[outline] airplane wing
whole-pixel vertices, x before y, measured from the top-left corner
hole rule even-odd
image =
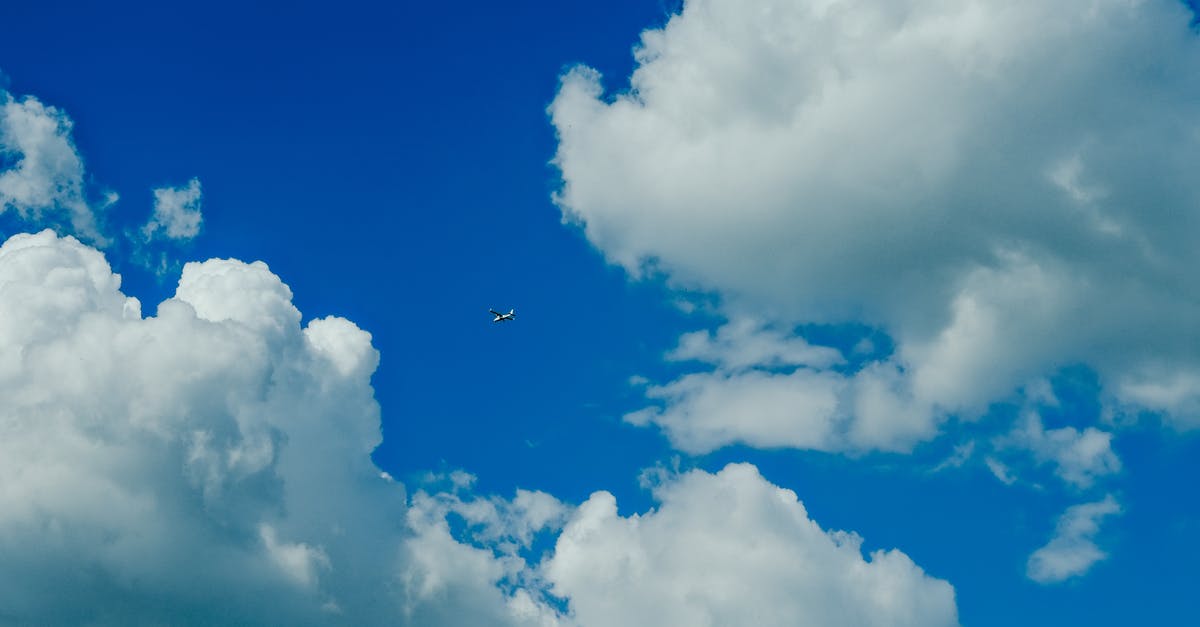
[[[500,316],[505,315],[498,312],[493,309],[489,309],[489,312],[493,314],[493,315]]]

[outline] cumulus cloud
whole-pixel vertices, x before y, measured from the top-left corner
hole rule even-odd
[[[480,497],[469,492],[474,477],[458,471],[451,479],[453,486],[450,490],[429,493],[420,490],[414,495],[408,517],[416,536],[406,547],[414,559],[403,575],[410,583],[409,602],[404,611],[414,624],[459,624],[464,607],[474,607],[470,615],[484,617],[494,615],[487,623],[515,618],[531,625],[566,625],[559,613],[546,602],[545,585],[525,558],[538,534],[560,531],[570,508],[547,493],[518,489],[514,498]],[[462,526],[458,533],[451,532],[451,519]]]
[[[1112,495],[1108,495],[1103,500],[1069,507],[1057,522],[1055,533],[1050,541],[1031,555],[1027,563],[1027,575],[1031,580],[1044,584],[1059,582],[1085,574],[1094,564],[1106,558],[1107,554],[1096,545],[1094,538],[1099,532],[1101,520],[1109,516],[1120,513],[1120,506]]]
[[[454,537],[444,516],[446,512],[424,498],[416,500],[407,520],[416,535],[404,545],[407,564],[400,575],[405,591],[404,604],[400,615],[408,625],[458,625],[468,621],[474,624],[517,624],[548,627],[560,624],[558,613],[533,596],[527,588],[516,588],[508,595],[496,583],[513,585],[521,581],[527,566],[520,557],[509,555],[497,558],[492,548],[460,542]]]
[[[970,419],[1030,381],[1082,363],[1097,371],[1107,400],[1128,411],[1158,411],[1181,428],[1200,424],[1199,279],[1192,269],[1200,260],[1190,237],[1200,223],[1200,181],[1192,173],[1200,155],[1200,124],[1191,113],[1200,94],[1200,49],[1183,3],[1113,0],[928,2],[921,0],[689,0],[663,28],[643,32],[629,89],[606,95],[598,72],[582,66],[566,72],[549,111],[560,141],[554,161],[563,175],[555,201],[609,259],[636,275],[661,272],[676,286],[716,292],[733,320],[750,313],[784,328],[809,322],[865,324],[890,335],[895,351],[855,372],[785,374],[736,376],[714,367],[712,392],[699,392],[696,378],[649,389],[668,408],[648,410],[675,440],[704,448],[753,439],[765,445],[904,450],[936,434],[949,415]],[[739,400],[748,386],[769,386],[780,402],[795,404],[792,421],[819,426],[838,420],[851,438],[797,437],[795,430],[746,426],[760,411]],[[697,408],[703,404],[732,412],[719,432]],[[761,413],[767,424],[785,420],[778,408]],[[755,346],[746,355],[774,359],[776,355]],[[723,408],[703,394],[729,396]]]
[[[721,327],[715,335],[702,331],[683,335],[668,359],[704,361],[716,366],[714,371],[691,373],[665,384],[645,386],[645,396],[655,404],[624,416],[626,421],[638,425],[654,424],[663,430],[674,446],[689,453],[704,453],[736,442],[763,448],[788,447],[828,451],[905,450],[933,435],[934,429],[927,410],[905,386],[901,371],[890,363],[875,363],[850,375],[830,368],[845,362],[837,350],[810,345],[801,338],[734,322]]]
[[[675,447],[690,453],[704,453],[731,443],[742,443],[765,448],[783,446],[823,449],[836,445],[839,429],[837,380],[829,375],[804,370],[788,374],[757,372],[731,374],[718,372],[690,374],[666,385],[649,387],[646,392],[648,398],[663,402],[662,406],[649,407],[626,415],[624,420],[636,425],[653,423],[662,428]]]
[[[657,510],[623,519],[605,492],[574,508],[545,493],[519,489],[511,500],[472,494],[473,477],[459,470],[439,479],[450,486],[412,494],[372,464],[369,454],[380,443],[379,410],[369,381],[380,359],[369,334],[341,317],[302,320],[289,288],[264,264],[221,259],[185,264],[175,295],[146,317],[138,300],[121,294],[120,281],[97,250],[49,231],[14,236],[0,247],[0,504],[0,604],[10,622],[64,624],[263,624],[564,625],[746,623],[780,625],[808,621],[856,625],[951,625],[957,622],[953,587],[929,576],[897,549],[862,554],[862,540],[853,533],[823,531],[792,493],[768,483],[751,465],[733,465],[718,473],[657,474]],[[532,550],[536,541],[556,539],[552,555]]]
[[[380,441],[379,409],[369,380],[380,359],[369,334],[341,317],[315,319],[304,325],[287,286],[263,264],[220,259],[185,265],[174,297],[159,304],[154,316],[144,316],[139,301],[121,294],[120,281],[97,250],[50,232],[16,235],[0,246],[0,482],[0,601],[6,623],[34,624],[394,624],[409,616],[415,624],[539,625],[555,614],[522,589],[497,588],[506,573],[502,558],[446,538],[436,525],[419,524],[421,507],[408,508],[404,487],[383,477],[368,456]],[[512,526],[514,536],[558,514],[552,503],[533,495],[519,496],[506,511],[524,511],[526,526]]]
[[[1200,367],[1177,368],[1165,363],[1157,363],[1124,375],[1118,382],[1115,395],[1135,411],[1139,410],[1160,413],[1172,418],[1176,426],[1182,429],[1192,429],[1200,426]]]
[[[0,213],[13,209],[22,219],[32,223],[55,222],[64,214],[75,234],[102,245],[107,241],[99,231],[97,213],[117,200],[116,194],[108,191],[100,201],[89,200],[84,165],[71,136],[73,123],[66,113],[31,96],[16,98],[0,88]]]
[[[804,366],[823,368],[842,363],[843,359],[838,351],[827,347],[813,346],[803,339],[774,329],[764,328],[762,324],[749,318],[728,322],[715,332],[699,331],[685,334],[680,338],[677,348],[668,354],[668,358],[677,361],[699,361],[714,364],[726,370],[741,370],[749,368]]]
[[[1067,483],[1079,488],[1091,487],[1096,479],[1116,473],[1121,469],[1121,461],[1111,447],[1112,434],[1090,427],[1080,430],[1073,427],[1066,427],[1048,430],[1044,428],[1041,418],[1037,413],[1028,412],[1022,424],[1000,440],[1000,448],[1014,448],[1030,452],[1038,463],[1048,463],[1054,466],[1056,475]]]
[[[543,573],[555,594],[569,598],[570,617],[586,627],[637,625],[958,625],[953,588],[947,582],[931,577],[898,550],[876,550],[864,559],[861,538],[852,533],[822,530],[791,491],[771,485],[751,465],[731,465],[716,474],[695,470],[668,480],[654,490],[660,506],[642,515],[620,516],[612,494],[597,492],[573,512],[557,542],[553,557],[543,565]]]
[[[198,236],[202,220],[201,208],[202,198],[201,184],[197,178],[193,178],[183,187],[163,187],[153,189],[154,201],[153,213],[148,223],[142,227],[143,236],[148,240],[160,236],[175,240],[188,240]]]

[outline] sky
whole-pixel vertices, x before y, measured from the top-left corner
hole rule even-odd
[[[0,606],[0,624],[765,625],[1186,624],[1196,613],[1200,399],[1200,288],[1193,234],[1200,225],[1199,37],[1191,3],[1174,0],[968,0],[662,0],[379,3],[354,0],[337,4],[49,2],[0,5]],[[495,325],[487,309],[516,310],[516,321]]]

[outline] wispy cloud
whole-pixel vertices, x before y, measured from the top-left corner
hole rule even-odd
[[[1100,501],[1072,506],[1058,520],[1054,536],[1047,544],[1033,553],[1027,563],[1027,576],[1036,582],[1045,584],[1059,582],[1085,574],[1094,564],[1106,558],[1107,554],[1096,545],[1094,538],[1099,533],[1101,520],[1121,512],[1120,506],[1111,494]]]

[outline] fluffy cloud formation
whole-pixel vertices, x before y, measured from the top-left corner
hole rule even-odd
[[[148,240],[160,235],[173,240],[190,240],[198,235],[202,220],[201,207],[202,197],[201,184],[197,178],[192,178],[185,187],[172,187],[154,188],[153,193],[155,201],[152,215],[149,221],[142,229],[143,236]]]
[[[662,426],[679,445],[702,451],[733,442],[821,448],[905,450],[934,434],[947,416],[974,417],[1027,382],[1068,365],[1085,364],[1097,372],[1109,401],[1123,410],[1160,412],[1180,428],[1200,425],[1200,352],[1198,252],[1191,239],[1200,221],[1200,180],[1192,174],[1200,155],[1200,124],[1191,113],[1200,93],[1198,43],[1183,3],[1112,0],[931,2],[926,0],[690,0],[663,28],[643,33],[629,90],[606,97],[597,72],[583,67],[568,71],[549,110],[560,141],[555,160],[563,175],[556,202],[608,258],[633,273],[662,272],[678,286],[716,291],[732,319],[749,312],[785,326],[810,322],[861,322],[890,335],[895,352],[854,372],[723,370],[649,389],[665,406],[635,416]],[[751,388],[773,395],[781,405],[768,411],[747,401]]]
[[[1033,553],[1027,563],[1027,576],[1036,582],[1045,584],[1058,582],[1083,575],[1096,563],[1106,558],[1107,554],[1095,544],[1094,538],[1099,531],[1100,522],[1106,517],[1120,513],[1121,509],[1114,497],[1109,495],[1100,501],[1072,506],[1059,518],[1054,536],[1047,544]]]
[[[57,213],[65,213],[74,232],[87,240],[102,244],[106,241],[99,231],[96,212],[116,201],[116,194],[109,192],[100,203],[90,201],[86,190],[84,165],[71,137],[73,123],[64,112],[52,106],[46,106],[34,97],[15,98],[5,90],[0,89],[0,213],[12,209],[23,219],[37,223],[58,218]]]
[[[1090,488],[1098,478],[1117,473],[1121,468],[1121,462],[1111,447],[1112,434],[1090,427],[1081,430],[1071,427],[1046,430],[1038,414],[1031,412],[1026,414],[1022,425],[1000,440],[1000,447],[1029,451],[1038,463],[1054,465],[1055,474],[1065,482],[1079,488]]]
[[[738,320],[721,327],[715,335],[701,331],[683,335],[668,359],[706,362],[716,367],[714,371],[687,374],[668,384],[647,386],[645,396],[658,404],[628,414],[624,420],[636,425],[654,424],[662,428],[675,447],[694,454],[707,452],[733,442],[764,448],[789,447],[829,451],[879,450],[904,451],[935,433],[927,408],[917,404],[904,386],[903,374],[893,363],[875,363],[850,375],[829,368],[845,363],[839,351],[810,345],[802,339]]]
[[[824,450],[840,448],[840,416],[838,410],[840,383],[835,376],[806,370],[799,370],[788,375],[754,371],[735,374],[719,372],[690,374],[668,384],[647,387],[647,398],[663,402],[662,407],[650,407],[626,415],[624,420],[636,425],[655,424],[662,428],[676,449],[695,454],[704,453],[731,443],[742,443],[762,448],[786,446]]]
[[[668,480],[654,491],[661,506],[643,515],[619,516],[613,495],[599,491],[575,510],[557,542],[554,555],[542,567],[553,593],[569,598],[571,617],[586,627],[638,625],[910,625],[933,626],[958,624],[953,589],[947,582],[930,577],[901,552],[878,550],[863,559],[861,538],[852,533],[822,530],[809,516],[793,492],[771,485],[750,465],[730,465],[715,475],[696,470]]]
[[[12,238],[0,247],[0,447],[0,575],[5,618],[19,623],[350,624],[586,626],[705,617],[734,623],[789,624],[808,619],[862,625],[957,624],[953,588],[928,576],[900,551],[877,551],[865,560],[856,534],[821,531],[792,493],[769,484],[751,466],[732,466],[716,475],[695,471],[659,486],[660,511],[622,520],[601,492],[576,509],[547,494],[520,490],[513,499],[463,497],[470,480],[457,475],[455,490],[405,496],[405,489],[372,465],[369,454],[379,443],[379,411],[369,382],[379,360],[368,333],[342,318],[313,319],[304,326],[289,289],[264,263],[219,259],[185,265],[175,294],[147,318],[97,250],[46,231]],[[53,212],[66,210],[76,233],[100,241],[66,115],[31,98],[6,102],[0,200],[29,220],[54,220]],[[717,332],[684,337],[672,359],[711,362],[732,373],[826,369],[843,363],[840,353],[750,322],[739,322]],[[184,187],[156,189],[155,214],[141,232],[146,240],[194,238],[201,224],[199,180]],[[629,606],[585,583],[596,572],[612,572],[608,551],[621,539],[630,541],[621,549],[671,579],[653,600],[644,571],[631,581],[601,581],[609,594],[627,594]],[[539,563],[526,562],[535,538],[564,529],[552,556]],[[663,539],[674,532],[717,551],[706,556]],[[688,557],[737,568],[708,574],[692,569]],[[744,508],[715,517],[699,505],[716,500]],[[752,587],[754,594],[721,597],[719,588]],[[549,594],[559,595],[572,613],[564,617]]]
[[[528,551],[538,533],[560,531],[569,509],[548,493],[519,490],[513,500],[463,495],[474,478],[458,471],[455,489],[434,493],[416,492],[407,519],[417,535],[406,545],[411,560],[403,575],[410,591],[404,615],[415,625],[433,624],[460,625],[464,615],[479,617],[481,624],[494,624],[515,618],[526,624],[547,627],[570,624],[545,602],[545,585],[521,554]],[[462,524],[462,530],[456,534],[451,531],[451,518]]]
[[[0,503],[0,604],[9,622],[24,624],[373,624],[603,627],[612,624],[795,624],[806,620],[853,625],[956,625],[955,595],[949,583],[929,577],[899,550],[876,551],[864,559],[856,534],[821,531],[792,493],[767,483],[751,465],[731,466],[715,475],[697,471],[665,480],[655,489],[662,506],[639,517],[620,518],[610,495],[600,492],[576,509],[545,493],[521,490],[511,499],[471,495],[471,476],[458,472],[448,477],[452,487],[412,495],[371,463],[370,453],[380,442],[379,408],[369,381],[380,359],[369,334],[341,317],[302,320],[289,288],[263,264],[221,259],[185,264],[175,295],[146,317],[138,300],[121,294],[120,281],[97,250],[49,231],[14,236],[0,247]],[[797,346],[793,354],[828,361],[830,354]],[[552,556],[532,550],[536,541],[554,542]]]
[[[368,456],[380,441],[379,409],[369,381],[379,359],[368,334],[340,317],[316,319],[303,326],[288,289],[264,264],[219,259],[185,265],[175,297],[160,304],[154,317],[143,317],[140,302],[119,292],[120,281],[97,250],[46,231],[13,237],[0,248],[0,516],[0,602],[6,621],[23,624],[394,624],[409,616],[415,624],[539,625],[554,614],[520,590],[499,590],[505,566],[496,556],[442,537],[437,526],[415,524],[403,487],[382,477]],[[455,595],[425,594],[433,577]]]

